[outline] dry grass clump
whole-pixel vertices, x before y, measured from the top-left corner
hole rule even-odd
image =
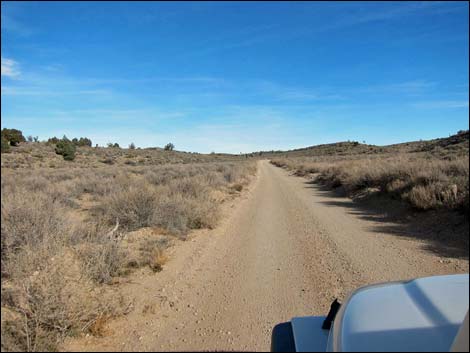
[[[14,271],[23,270],[30,271],[37,265],[33,263],[27,268],[24,266],[16,266],[15,261],[10,261],[10,257],[14,257],[20,252],[25,249],[34,249],[42,246],[49,245],[49,240],[55,240],[55,243],[65,242],[69,230],[69,226],[66,220],[60,204],[50,196],[40,192],[34,193],[24,189],[19,189],[14,193],[10,193],[2,188],[1,219],[2,272],[11,273]],[[33,261],[29,258],[24,260]],[[11,264],[12,268],[8,268]]]
[[[43,259],[41,268],[29,275],[17,280],[2,284],[2,351],[6,350],[31,351],[55,350],[58,343],[67,335],[72,335],[90,331],[96,321],[105,316],[109,317],[121,313],[123,309],[119,298],[95,286],[90,279],[82,275],[77,261],[72,254],[63,249],[50,258],[50,253],[41,251]]]
[[[83,263],[75,248],[75,243],[84,243],[85,239],[76,239],[80,234],[75,230],[60,202],[50,195],[40,192],[35,193],[23,188],[18,188],[12,194],[5,186],[2,190],[1,221],[2,260],[2,350],[25,350],[29,351],[44,350],[55,350],[56,345],[64,336],[87,331],[100,316],[117,314],[121,310],[117,298],[108,294],[101,288],[95,286],[92,276],[82,270]],[[100,261],[94,260],[93,267],[100,266]]]
[[[81,261],[83,272],[91,279],[95,282],[101,284],[103,283],[110,284],[113,278],[126,273],[126,263],[127,251],[116,242],[112,241],[106,241],[103,237],[100,241],[94,242],[85,242],[76,247],[76,251]]]
[[[148,238],[143,242],[141,244],[139,248],[140,254],[140,266],[146,265],[150,267],[154,272],[160,272],[162,269],[164,264],[167,262],[168,258],[164,251],[169,245],[168,239],[164,237],[160,238]]]
[[[175,192],[169,188],[164,188],[167,190],[162,192],[161,196],[156,202],[155,211],[153,221],[155,226],[158,226],[168,230],[173,233],[184,237],[187,231],[191,229],[212,228],[216,223],[218,215],[217,211],[218,207],[214,200],[208,195],[204,194],[199,194],[195,197],[187,196],[179,192]]]
[[[2,351],[22,350],[31,351],[56,349],[65,336],[84,333],[101,334],[106,319],[124,313],[124,302],[109,286],[119,276],[123,276],[134,267],[148,266],[154,272],[161,271],[167,259],[165,251],[173,234],[184,238],[190,229],[214,227],[220,202],[213,197],[213,193],[229,193],[234,183],[245,185],[255,170],[254,164],[234,162],[159,166],[138,166],[110,165],[93,166],[85,168],[73,167],[52,169],[42,168],[32,170],[24,169],[2,168],[1,189],[2,334]],[[139,231],[158,228],[159,234],[141,238]],[[131,231],[137,232],[132,243],[127,238]]]
[[[130,231],[144,227],[159,227],[177,235],[184,236],[188,230],[214,227],[218,218],[218,204],[211,195],[213,190],[232,190],[234,183],[239,191],[248,181],[248,176],[254,173],[254,165],[242,165],[242,163],[225,164],[214,164],[183,166],[170,166],[144,169],[141,173],[134,173],[133,177],[127,176],[114,177],[108,185],[110,191],[101,198],[100,205],[95,208],[96,217],[105,220],[111,226],[118,221],[121,228]]]
[[[104,218],[110,224],[118,222],[120,226],[127,230],[134,230],[139,228],[151,226],[156,197],[155,190],[151,188],[147,183],[141,181],[134,184],[126,185],[117,188],[104,198],[102,203],[99,207]]]
[[[316,179],[333,187],[342,187],[350,194],[369,188],[376,188],[381,192],[406,201],[414,207],[422,210],[443,208],[457,210],[465,212],[469,211],[469,161],[468,156],[447,160],[442,160],[426,155],[418,155],[410,154],[406,155],[385,156],[374,158],[360,158],[349,160],[340,159],[333,162],[328,162],[324,160],[302,159],[273,160],[273,164],[293,170],[299,175],[318,174]]]

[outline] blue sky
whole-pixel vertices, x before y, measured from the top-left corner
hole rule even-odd
[[[123,147],[134,141],[138,147],[162,146],[171,140],[179,150],[203,152],[248,152],[258,150],[287,149],[346,140],[356,140],[381,145],[405,141],[446,136],[469,126],[469,6],[467,2],[315,2],[201,2],[164,3],[136,2],[1,2],[1,107],[2,127],[14,127],[43,139],[53,136],[87,136],[100,145],[118,141]]]

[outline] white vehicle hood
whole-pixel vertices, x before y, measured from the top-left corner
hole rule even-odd
[[[362,288],[352,294],[342,307],[336,318],[328,343],[328,350],[337,351],[448,351],[468,310],[469,304],[469,275],[438,276],[419,279],[407,282],[377,285]]]

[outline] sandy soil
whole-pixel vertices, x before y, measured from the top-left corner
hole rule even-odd
[[[258,173],[250,188],[237,200],[225,206],[226,216],[216,230],[195,232],[189,239],[172,248],[169,261],[162,272],[153,275],[143,269],[132,276],[130,282],[119,287],[126,297],[134,302],[132,310],[127,316],[110,321],[103,337],[86,337],[67,341],[63,350],[193,350],[270,350],[270,330],[277,323],[285,321],[295,316],[326,314],[332,300],[337,297],[342,298],[358,286],[376,282],[406,279],[429,275],[468,272],[468,257],[443,255],[424,240],[389,231],[398,225],[385,222],[382,218],[364,217],[352,209],[350,199],[332,195],[302,178],[291,176],[284,170],[274,167],[267,161],[260,161]]]

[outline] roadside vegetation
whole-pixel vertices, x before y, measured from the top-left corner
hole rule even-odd
[[[151,273],[162,271],[168,258],[166,249],[177,242],[185,240],[192,230],[216,227],[219,217],[220,207],[224,201],[234,198],[246,187],[256,170],[254,158],[270,158],[273,164],[333,188],[342,188],[352,197],[366,193],[379,193],[404,202],[419,210],[443,209],[469,214],[469,177],[468,130],[447,138],[381,147],[349,142],[319,146],[284,152],[259,152],[249,155],[201,154],[176,151],[171,143],[161,148],[137,148],[133,142],[127,149],[111,142],[108,147],[93,147],[89,138],[52,138],[44,143],[33,137],[25,139],[18,129],[2,129],[1,186],[1,284],[2,288],[1,351],[30,351],[57,350],[64,337],[84,334],[101,335],[106,321],[131,310],[131,303],[121,296],[118,287],[120,281],[137,268],[146,269]]]
[[[312,177],[314,181],[327,185],[332,188],[343,188],[349,196],[354,196],[365,191],[386,194],[392,198],[402,200],[418,210],[442,209],[453,210],[468,214],[469,208],[469,164],[468,131],[461,131],[456,135],[443,139],[382,147],[382,152],[368,154],[363,153],[364,148],[361,148],[359,153],[355,153],[353,148],[349,149],[349,153],[297,157],[273,158],[272,164],[294,171],[296,175]],[[329,152],[335,146],[330,145]]]
[[[83,145],[74,142],[65,136],[61,139],[53,138],[46,142],[24,142],[12,147],[2,134],[2,167],[16,169],[44,168],[48,169],[65,168],[99,168],[104,165],[127,166],[147,166],[209,162],[242,161],[251,159],[250,155],[231,155],[219,153],[204,154],[179,151],[155,147],[149,148],[139,148],[132,142],[127,149],[120,147],[115,143],[110,143],[108,147],[91,147],[91,143]],[[56,148],[65,141],[70,150],[75,149],[73,161],[64,159],[63,148]]]
[[[173,163],[164,163],[165,159],[154,165],[135,149],[126,150],[114,148],[91,148],[91,142],[82,140],[82,145],[62,139],[49,144],[29,142],[21,142],[16,146],[11,145],[9,153],[2,154],[1,203],[1,254],[2,302],[1,343],[2,351],[33,351],[56,350],[65,336],[87,333],[100,336],[104,323],[110,318],[130,311],[130,305],[116,288],[120,280],[135,269],[144,267],[153,272],[161,271],[167,259],[165,250],[176,242],[185,240],[191,230],[213,227],[217,224],[221,203],[236,196],[248,183],[256,169],[255,162],[242,160],[224,161],[210,160],[204,156],[204,163],[192,163],[187,154],[180,158],[178,152],[159,150],[158,154],[174,154]],[[73,148],[75,159],[65,160]],[[136,159],[136,164],[129,164],[124,161]],[[102,162],[103,158],[110,158],[112,163]],[[138,158],[144,158],[145,162],[138,163]],[[131,159],[125,156],[133,152]],[[150,155],[152,151],[143,152]]]

